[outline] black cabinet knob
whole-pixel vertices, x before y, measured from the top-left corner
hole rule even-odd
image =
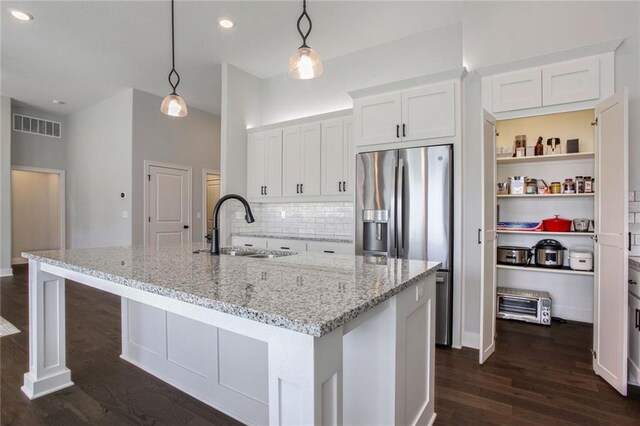
[[[185,229],[189,229],[189,225],[184,225],[183,228]]]

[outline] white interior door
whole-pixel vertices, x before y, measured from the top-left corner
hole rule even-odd
[[[628,294],[628,255],[626,243],[628,227],[627,223],[628,213],[628,99],[626,89],[597,104],[596,111],[597,122],[596,135],[596,212],[595,218],[597,241],[595,245],[594,326],[594,354],[593,367],[595,372],[602,377],[624,396],[627,392],[627,363],[628,333],[627,328]]]
[[[282,154],[283,158],[282,169],[282,176],[283,180],[282,185],[283,196],[295,196],[300,194],[300,185],[302,181],[302,177],[301,148],[301,132],[300,127],[291,127],[283,130],[282,143]]]
[[[156,249],[165,244],[178,244],[190,241],[190,204],[191,196],[190,192],[189,171],[185,169],[181,169],[151,165],[149,169],[148,188],[149,215],[148,220],[148,243],[149,247]]]
[[[302,167],[301,194],[308,196],[315,196],[320,195],[321,177],[321,148],[320,123],[316,123],[301,127],[301,153]]]
[[[481,306],[479,363],[484,363],[495,351],[496,306],[496,257],[497,253],[496,226],[496,161],[495,152],[496,148],[495,133],[496,122],[494,117],[483,109],[483,140],[482,163],[482,188],[483,192],[482,209],[482,228],[479,232],[480,241],[482,245],[481,254]]]
[[[213,227],[213,223],[212,218],[215,205],[220,198],[220,180],[219,175],[208,175],[207,180],[207,209],[206,213],[207,221],[207,234],[210,234]]]

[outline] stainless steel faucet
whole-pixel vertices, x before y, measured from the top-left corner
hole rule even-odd
[[[220,250],[219,247],[219,239],[218,218],[221,205],[228,199],[235,199],[241,202],[245,209],[245,219],[247,223],[251,223],[255,222],[251,209],[246,199],[239,195],[235,194],[227,194],[218,200],[214,208],[212,220],[211,243],[211,249],[210,251],[211,255],[219,255]]]

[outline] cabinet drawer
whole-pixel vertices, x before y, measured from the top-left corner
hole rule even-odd
[[[542,106],[542,94],[541,71],[538,67],[537,69],[529,69],[497,75],[493,79],[492,83],[493,101],[493,112],[499,112],[539,107]]]
[[[629,329],[628,352],[628,369],[630,381],[635,381],[637,384],[640,379],[640,330],[637,326],[640,320],[638,317],[640,314],[640,299],[630,294],[629,297],[629,321],[628,325]]]
[[[307,242],[307,251],[311,252],[322,253],[349,254],[354,254],[354,249],[352,243],[323,242]]]
[[[640,298],[640,271],[633,268],[629,268],[629,284],[628,288],[630,293],[639,298]]]
[[[598,57],[589,57],[576,60],[564,62],[547,66],[542,69],[543,106],[553,105],[597,99],[600,97],[600,66]]]
[[[297,240],[279,239],[268,239],[268,248],[271,250],[292,251],[295,252],[306,252],[306,242]]]
[[[249,237],[236,236],[232,236],[232,245],[236,247],[247,247],[252,248],[267,249],[267,239],[263,238]]]

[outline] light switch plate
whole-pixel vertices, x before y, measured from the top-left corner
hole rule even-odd
[[[122,218],[128,218],[128,215],[129,217],[128,211],[122,211]]]
[[[196,215],[197,219],[200,219],[201,217],[201,212],[197,212]]]

